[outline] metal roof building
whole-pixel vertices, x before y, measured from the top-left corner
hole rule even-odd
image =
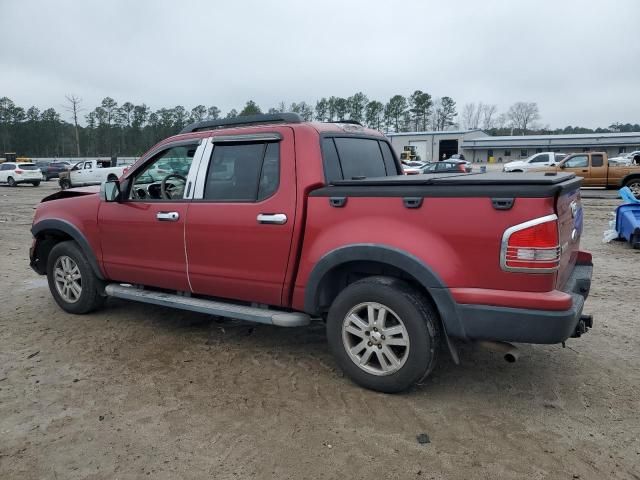
[[[448,158],[452,155],[458,153],[462,153],[461,146],[466,140],[488,137],[487,133],[481,130],[448,130],[444,131],[433,131],[393,133],[387,134],[394,148],[399,155],[404,151],[405,147],[410,147],[414,148],[417,156],[423,161],[429,162],[438,160],[444,157]]]
[[[567,153],[590,151],[604,151],[610,156],[614,156],[640,149],[640,132],[624,133],[565,134],[555,135],[507,136],[489,136],[463,140],[461,148],[468,160],[486,162],[491,156],[496,161],[508,161],[527,157],[537,152],[552,151]]]
[[[435,161],[456,153],[463,153],[466,159],[475,162],[487,162],[491,159],[496,162],[505,162],[525,158],[538,152],[551,151],[566,153],[589,151],[604,151],[610,156],[616,156],[640,149],[640,132],[544,135],[512,136],[491,136],[481,130],[454,130],[450,131],[437,131],[394,133],[388,135],[397,153],[402,153],[406,147],[411,147],[423,161]]]

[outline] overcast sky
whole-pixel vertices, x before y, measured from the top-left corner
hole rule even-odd
[[[385,102],[394,94],[408,95],[418,88],[435,96],[453,96],[460,112],[466,102],[496,103],[501,112],[517,100],[538,102],[543,124],[558,127],[569,125],[606,126],[614,121],[640,123],[640,0],[580,1],[551,0],[513,1],[474,0],[466,1],[293,1],[203,1],[79,0],[73,1],[0,0],[0,96],[8,96],[20,106],[54,107],[61,112],[65,93],[80,95],[87,110],[95,107],[105,95],[122,102],[145,103],[154,109],[175,106],[216,105],[225,112],[252,98],[265,110],[283,100],[313,102],[323,96],[349,96],[358,91]]]

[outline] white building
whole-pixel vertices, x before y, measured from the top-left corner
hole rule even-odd
[[[486,162],[490,161],[503,162],[525,158],[538,152],[553,151],[568,153],[591,151],[604,151],[610,156],[615,156],[640,149],[640,132],[548,135],[508,136],[491,136],[480,130],[459,130],[455,131],[416,132],[387,134],[399,156],[406,146],[415,146],[416,154],[424,161],[435,161],[461,152],[467,160],[475,162]]]

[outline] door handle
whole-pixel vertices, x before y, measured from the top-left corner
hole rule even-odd
[[[156,216],[157,220],[162,221],[170,221],[174,222],[179,220],[180,216],[178,212],[157,212]]]
[[[261,224],[279,224],[279,225],[287,223],[287,217],[284,213],[272,214],[266,214],[262,213],[257,215],[257,222]]]

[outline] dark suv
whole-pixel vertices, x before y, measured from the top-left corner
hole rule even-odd
[[[36,163],[41,170],[43,175],[43,179],[47,181],[53,178],[59,178],[59,174],[60,172],[68,170],[70,166],[70,163],[65,161],[55,162],[38,161]]]

